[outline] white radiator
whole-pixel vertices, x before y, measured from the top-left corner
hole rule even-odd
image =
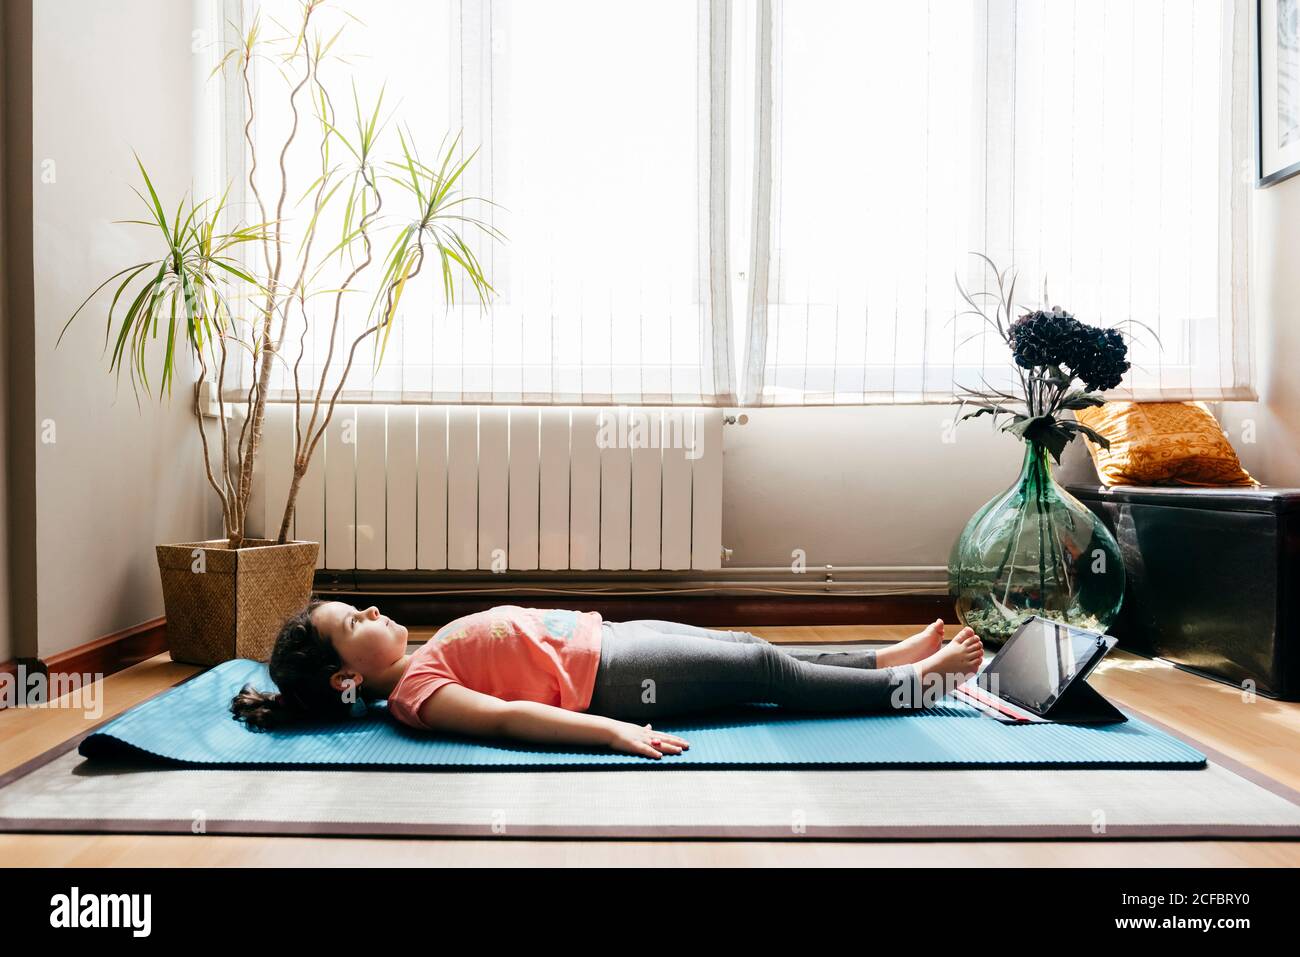
[[[339,405],[300,488],[291,536],[323,543],[317,567],[335,570],[655,570],[718,569],[721,563],[722,411],[718,409],[373,405]],[[247,524],[249,536],[275,537],[292,477],[293,404],[268,404]],[[238,406],[232,428],[237,432],[244,409]]]

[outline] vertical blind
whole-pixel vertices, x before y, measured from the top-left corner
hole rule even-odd
[[[744,390],[747,403],[762,405],[950,401],[955,390],[1013,383],[1005,346],[978,316],[963,316],[956,280],[970,290],[992,290],[992,273],[973,251],[1020,272],[1016,301],[1021,306],[1059,305],[1090,324],[1118,327],[1131,335],[1132,371],[1113,396],[1139,399],[1252,398],[1246,288],[1250,180],[1248,11],[1242,0],[931,0],[909,4],[822,0],[761,0],[758,29],[754,219]]]
[[[444,305],[436,280],[407,288],[382,364],[372,376],[373,347],[363,346],[342,397],[350,401],[459,403],[789,405],[948,402],[960,389],[1013,382],[1005,346],[962,311],[956,280],[975,291],[993,288],[977,251],[1019,271],[1018,305],[1061,305],[1084,321],[1129,332],[1134,367],[1114,396],[1142,399],[1252,398],[1247,290],[1250,154],[1249,0],[674,0],[667,2],[576,0],[378,0],[361,5],[336,0],[317,11],[324,33],[347,27],[323,73],[350,106],[352,83],[365,104],[385,90],[387,154],[396,155],[396,124],[408,127],[428,159],[446,132],[462,132],[463,155],[477,148],[464,190],[499,204],[476,209],[508,238],[475,246],[498,293],[490,307]],[[328,350],[330,298],[322,295],[290,318],[285,356],[272,375],[270,399],[293,399],[291,365],[302,341],[301,383],[310,396]],[[264,58],[255,64],[257,176],[268,195],[279,189],[278,155],[289,118],[279,64]],[[294,183],[286,225],[309,219],[309,203],[292,204],[320,171],[315,131],[306,126],[286,159]],[[227,175],[239,181],[245,104],[239,87],[225,79]],[[238,20],[293,24],[297,0],[223,0]],[[345,303],[345,342],[367,327],[367,295]],[[247,361],[229,395],[247,391]],[[327,392],[341,370],[337,350]],[[338,209],[321,221],[338,229]]]
[[[735,403],[727,236],[728,4],[719,0],[608,3],[601,0],[382,0],[324,5],[313,14],[314,29],[327,39],[342,25],[344,31],[320,69],[341,120],[350,124],[354,81],[364,110],[384,90],[384,152],[400,159],[397,131],[408,128],[429,166],[444,133],[461,134],[460,157],[477,151],[465,175],[463,194],[493,201],[466,206],[506,235],[501,244],[477,238],[473,247],[497,293],[486,310],[473,300],[446,307],[436,272],[406,287],[381,363],[372,377],[374,335],[362,348],[341,397],[351,401],[460,403],[722,405]],[[281,180],[276,160],[290,126],[286,84],[302,74],[266,56],[255,62],[253,138],[259,154],[256,174],[263,194],[275,196]],[[272,400],[294,397],[292,369],[302,340],[301,385],[308,396],[326,361],[333,300],[325,294],[291,317],[286,350],[269,383]],[[293,203],[320,173],[319,136],[303,97],[303,125],[287,158]],[[259,14],[268,40],[302,20],[298,0],[238,0],[245,29]],[[367,328],[370,295],[349,296],[344,311],[347,343]],[[242,131],[243,92],[226,77],[227,128]],[[345,190],[320,220],[325,235],[339,236]],[[312,216],[310,197],[291,211],[286,221],[299,227]],[[337,343],[326,389],[331,392],[342,369]],[[385,189],[385,215],[403,199],[400,189]],[[371,267],[358,284],[377,283],[383,270]],[[325,271],[316,285],[329,290],[333,273]]]

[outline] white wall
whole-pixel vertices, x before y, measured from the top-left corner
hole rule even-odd
[[[808,565],[946,565],[951,546],[973,512],[995,494],[1011,485],[1019,472],[1024,446],[1009,436],[992,431],[987,419],[964,422],[955,430],[955,441],[945,442],[945,426],[953,418],[955,406],[906,406],[817,409],[748,409],[749,423],[725,427],[723,544],[734,551],[729,566],[789,566],[793,549],[804,549]],[[1090,477],[1081,441],[1070,448],[1065,464],[1075,466],[1082,455],[1083,467],[1064,470],[1062,477]]]
[[[1255,193],[1252,262],[1255,373],[1259,403],[1224,403],[1221,420],[1248,471],[1267,485],[1300,487],[1300,267],[1295,259],[1300,240],[1300,175]]]
[[[8,361],[6,349],[8,334],[0,334],[0,436],[4,436],[4,441],[0,441],[0,516],[5,516],[0,522],[7,524],[9,491],[8,482],[8,460],[10,453],[8,447]],[[0,587],[0,663],[15,657],[15,649],[10,627],[10,603],[13,597],[10,578],[8,541],[0,541],[0,583],[4,583],[4,587]],[[7,290],[0,284],[0,322],[9,323]],[[4,278],[8,258],[6,254],[4,237],[0,232],[0,279]],[[0,134],[0,149],[5,144]],[[0,206],[6,201],[0,195]],[[6,537],[10,530],[6,527]]]
[[[178,378],[171,403],[143,397],[138,411],[125,369],[118,390],[103,349],[108,298],[79,316],[56,351],[55,343],[66,320],[95,285],[124,266],[158,256],[157,239],[144,227],[111,224],[113,220],[142,217],[143,209],[129,187],[141,184],[132,155],[133,147],[146,164],[164,201],[173,207],[189,186],[193,162],[190,99],[192,8],[180,0],[39,0],[34,9],[34,189],[37,421],[52,423],[56,442],[37,446],[39,595],[15,598],[39,603],[39,653],[44,657],[163,614],[154,544],[187,540],[204,532],[209,491],[202,474],[198,436],[187,404],[192,376]],[[165,345],[165,330],[160,327],[156,348]]]

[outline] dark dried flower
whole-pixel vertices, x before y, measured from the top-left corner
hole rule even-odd
[[[1078,349],[1077,342],[1082,325],[1068,313],[1055,306],[1051,311],[1038,310],[1024,315],[1010,326],[1009,334],[1014,360],[1023,368],[1068,363]]]

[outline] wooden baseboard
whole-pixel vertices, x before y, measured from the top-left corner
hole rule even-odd
[[[949,622],[957,621],[952,598],[946,595],[884,596],[667,596],[659,595],[607,597],[592,595],[565,597],[499,593],[487,596],[396,595],[376,591],[317,591],[317,597],[348,602],[362,609],[373,604],[400,623],[418,626],[438,626],[459,617],[498,605],[509,604],[545,608],[566,608],[596,611],[608,620],[665,619],[706,627],[758,625],[778,626],[851,624],[922,624],[940,617]]]
[[[23,668],[28,674],[45,670],[44,662],[37,658],[17,658],[0,662],[0,675],[16,676],[19,668]],[[0,704],[1,709],[4,704]]]
[[[20,665],[28,675],[39,672],[47,674],[75,674],[105,676],[116,673],[166,651],[165,617],[159,617],[45,658],[17,659],[0,663],[0,673],[16,675]],[[5,700],[0,699],[0,710],[6,706]]]

